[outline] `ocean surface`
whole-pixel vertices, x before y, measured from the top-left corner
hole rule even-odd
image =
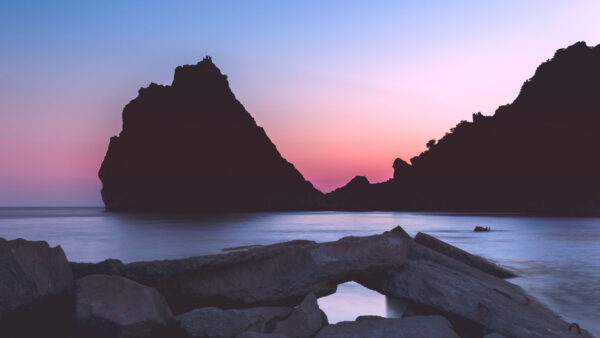
[[[319,242],[336,240],[349,235],[361,236],[377,234],[400,225],[413,236],[418,232],[425,232],[470,252],[487,257],[516,271],[520,276],[509,281],[519,285],[546,304],[568,322],[576,322],[596,336],[600,337],[600,218],[550,218],[507,215],[427,213],[365,212],[312,212],[181,215],[147,215],[106,213],[100,208],[0,208],[0,237],[11,239],[46,240],[52,245],[61,245],[70,261],[95,262],[108,258],[117,258],[126,262],[184,257],[222,252],[223,248],[257,244],[268,244],[296,239],[307,239]],[[352,282],[340,285],[336,294],[318,300],[331,322],[354,319],[359,315],[395,316],[394,301]],[[487,233],[471,232],[476,225],[489,226],[494,231]]]

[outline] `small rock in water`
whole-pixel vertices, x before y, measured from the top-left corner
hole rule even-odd
[[[475,226],[474,230],[472,231],[477,232],[489,232],[491,231],[490,227]]]

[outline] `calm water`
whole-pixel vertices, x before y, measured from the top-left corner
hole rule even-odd
[[[400,224],[408,233],[426,232],[472,253],[482,255],[517,270],[521,277],[510,280],[524,288],[570,322],[575,322],[600,337],[600,218],[552,218],[476,215],[370,212],[366,213],[338,212],[265,213],[191,216],[110,214],[99,208],[0,208],[0,236],[10,240],[19,237],[31,240],[46,240],[52,245],[61,245],[70,260],[92,262],[111,257],[127,261],[177,258],[221,252],[222,248],[255,244],[268,244],[295,239],[329,241],[350,235],[362,236],[380,233]],[[340,286],[336,294],[318,300],[331,322],[351,320],[362,313],[394,317],[394,302],[355,283],[347,283]],[[489,226],[495,231],[488,233],[472,233],[475,225]]]

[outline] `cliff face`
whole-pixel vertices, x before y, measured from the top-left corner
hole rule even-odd
[[[565,49],[558,50],[553,58],[539,66],[534,76],[525,82],[518,96],[512,104],[499,107],[493,117],[474,113],[472,122],[462,121],[438,141],[428,143],[428,150],[411,159],[411,165],[396,159],[394,178],[386,182],[361,187],[361,191],[372,196],[369,202],[357,206],[350,190],[329,194],[328,198],[340,209],[360,210],[375,209],[400,210],[477,210],[551,211],[571,212],[599,210],[600,202],[600,46],[589,47],[581,41]]]
[[[177,67],[172,86],[163,86],[152,83],[149,87],[140,89],[138,97],[125,106],[123,113],[123,129],[119,136],[112,137],[99,173],[103,185],[102,195],[107,211],[173,212],[186,211],[246,211],[311,210],[324,208],[324,199],[322,194],[306,181],[294,166],[282,157],[263,129],[254,120],[230,90],[227,79],[208,57],[197,64]]]

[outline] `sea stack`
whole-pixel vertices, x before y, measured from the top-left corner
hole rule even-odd
[[[324,208],[324,198],[322,193],[314,188],[291,163],[284,159],[264,131],[236,98],[229,86],[227,78],[212,61],[209,56],[197,64],[177,67],[171,86],[151,83],[147,88],[140,89],[138,97],[127,104],[123,111],[123,128],[119,136],[112,137],[99,173],[103,185],[102,196],[107,211],[158,212],[249,211],[317,210]]]

